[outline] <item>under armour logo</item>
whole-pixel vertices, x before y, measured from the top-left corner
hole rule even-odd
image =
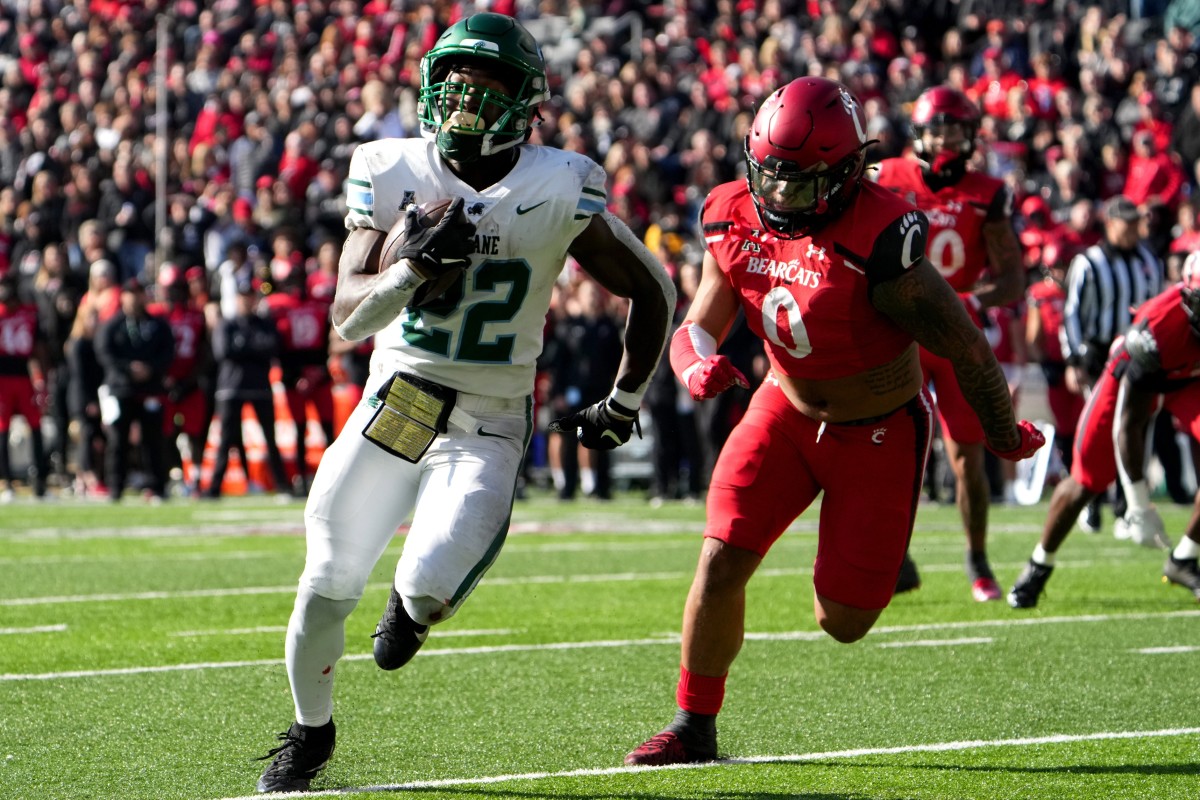
[[[871,440],[874,444],[878,445],[882,444],[884,435],[885,435],[887,429],[885,426],[874,430],[871,436]]]
[[[819,247],[809,242],[807,253],[806,254],[807,258],[821,261],[825,260],[825,247]]]

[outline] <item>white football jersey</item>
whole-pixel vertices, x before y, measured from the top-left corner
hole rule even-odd
[[[442,160],[434,144],[420,138],[380,140],[360,145],[352,155],[347,188],[347,228],[390,229],[412,202],[419,205],[462,196],[468,219],[476,225],[474,252],[465,276],[436,302],[419,309],[407,308],[375,337],[372,371],[388,374],[400,369],[468,393],[513,398],[532,393],[536,360],[543,348],[542,333],[554,283],[561,272],[569,246],[595,215],[606,210],[605,173],[601,167],[584,155],[528,144],[520,146],[516,165],[499,183],[479,192],[459,179]]]

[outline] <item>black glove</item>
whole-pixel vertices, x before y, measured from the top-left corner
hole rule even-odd
[[[640,439],[641,431],[637,416],[637,411],[628,410],[611,399],[607,398],[583,410],[550,422],[549,429],[554,432],[565,432],[577,429],[578,440],[587,448],[602,450],[611,450],[627,442],[636,426]]]
[[[416,208],[410,208],[405,215],[405,243],[398,253],[398,259],[411,259],[428,278],[436,278],[450,271],[464,269],[469,265],[476,226],[465,217],[463,198],[457,197],[452,201],[439,221],[430,227],[422,222],[422,212]]]

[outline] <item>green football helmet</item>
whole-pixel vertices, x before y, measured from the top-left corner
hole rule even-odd
[[[444,158],[461,163],[469,163],[521,144],[530,136],[537,106],[549,97],[545,64],[538,45],[530,33],[512,17],[494,13],[480,13],[462,19],[445,31],[421,61],[421,85],[418,110],[423,137],[433,140]],[[481,67],[505,84],[511,95],[489,90],[471,92],[468,84],[444,80],[456,67],[463,65]],[[498,115],[490,126],[487,119]]]

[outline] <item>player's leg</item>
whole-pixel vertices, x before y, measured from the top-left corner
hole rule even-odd
[[[1184,534],[1172,550],[1164,565],[1163,580],[1189,589],[1196,599],[1200,600],[1200,525],[1200,489],[1194,497],[1192,514]],[[1200,386],[1191,383],[1185,390],[1167,396],[1166,405],[1180,425],[1194,439],[1200,436]]]
[[[744,418],[729,436],[715,466],[708,494],[706,536],[684,611],[680,675],[676,690],[677,714],[670,725],[626,756],[626,765],[660,765],[710,760],[717,756],[715,719],[723,703],[727,674],[743,643],[746,586],[764,555],[792,521],[813,501],[820,489],[800,455],[799,438],[816,439],[818,426],[795,411],[775,384],[767,382],[756,393]]]
[[[377,627],[374,652],[377,664],[384,669],[396,669],[409,661],[424,642],[430,626],[453,616],[498,556],[507,533],[524,451],[532,431],[530,407],[526,399],[505,400],[460,394],[458,408],[477,418],[481,430],[467,432],[451,424],[449,431],[438,438],[424,458],[413,521],[398,563],[389,603]]]
[[[808,446],[814,451],[807,457],[824,492],[821,507],[818,552],[814,567],[814,608],[819,625],[840,643],[856,642],[868,633],[890,601],[913,528],[934,428],[932,402],[924,391],[904,407],[883,418],[866,424],[828,425],[820,441]],[[863,487],[870,487],[871,503],[863,503]]]
[[[349,418],[345,434],[331,445],[317,472],[305,511],[307,555],[286,637],[285,658],[295,709],[295,723],[281,736],[282,744],[267,755],[273,759],[258,781],[259,792],[303,791],[332,755],[334,746],[333,693],[336,665],[344,650],[344,623],[362,595],[371,570],[413,505],[419,468],[384,451],[360,435],[375,410],[363,402]]]
[[[1040,540],[1023,571],[1008,594],[1007,601],[1014,609],[1034,608],[1053,570],[1057,551],[1067,537],[1082,511],[1093,500],[1118,476],[1112,438],[1118,384],[1107,372],[1097,383],[1080,417],[1075,434],[1070,474],[1057,485],[1051,497]]]

